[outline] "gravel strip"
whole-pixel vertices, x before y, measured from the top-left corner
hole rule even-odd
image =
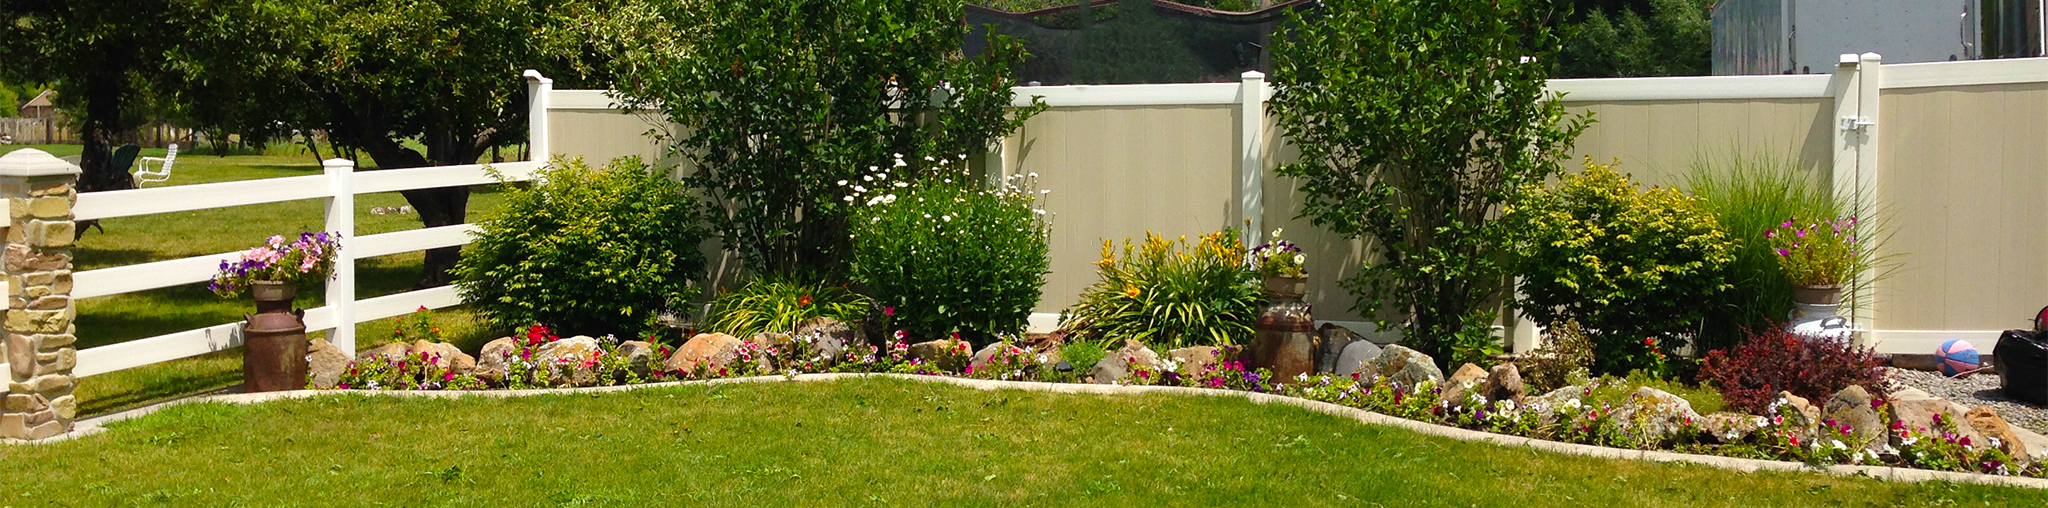
[[[1885,371],[1891,381],[1926,391],[1932,394],[1969,407],[1989,406],[2010,424],[2029,429],[2037,433],[2048,434],[2048,407],[2024,403],[2007,397],[2000,389],[2000,376],[1987,371],[1964,378],[1948,378],[1941,373],[1885,367]]]

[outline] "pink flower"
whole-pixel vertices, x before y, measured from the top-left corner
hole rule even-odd
[[[889,317],[893,317],[896,309],[892,306],[884,308],[884,312],[885,316]]]

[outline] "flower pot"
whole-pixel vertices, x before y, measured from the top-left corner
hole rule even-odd
[[[1268,301],[1255,324],[1255,337],[1251,347],[1253,368],[1269,368],[1278,380],[1291,383],[1297,375],[1313,372],[1314,368],[1314,352],[1316,339],[1310,305],[1301,300],[1306,292],[1306,277],[1268,277],[1264,281]]]
[[[1265,292],[1270,299],[1290,299],[1299,300],[1305,296],[1307,283],[1306,277],[1288,277],[1273,276],[1263,278]]]
[[[1832,285],[1793,285],[1793,299],[1795,303],[1813,305],[1838,305],[1843,286],[1839,284]]]
[[[308,344],[301,312],[292,309],[296,288],[294,284],[271,281],[256,281],[251,284],[250,293],[256,304],[257,312],[247,316],[243,329],[244,344],[243,361],[245,392],[257,392],[305,389],[309,367],[307,357]]]

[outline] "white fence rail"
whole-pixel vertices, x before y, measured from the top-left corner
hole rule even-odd
[[[311,199],[326,199],[325,230],[342,233],[333,281],[327,283],[326,306],[305,310],[304,318],[308,331],[328,330],[329,341],[344,351],[354,352],[354,324],[402,315],[422,307],[441,308],[461,304],[461,297],[452,285],[358,300],[355,296],[355,263],[357,259],[469,244],[477,226],[468,223],[354,237],[355,195],[529,180],[543,164],[537,160],[484,165],[462,165],[356,172],[353,160],[333,159],[323,162],[327,173],[319,175],[79,194],[72,213],[77,220],[114,218]],[[243,345],[240,322],[223,324],[81,350],[73,375],[84,377],[210,353]],[[101,297],[209,281],[223,261],[238,261],[238,251],[77,272],[73,276],[72,298]],[[529,152],[545,158],[546,99],[553,82],[533,71],[527,71],[531,128],[536,133]],[[89,327],[79,331],[84,334],[94,333]]]

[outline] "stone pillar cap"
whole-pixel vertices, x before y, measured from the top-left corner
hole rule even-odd
[[[0,176],[32,177],[37,176],[75,175],[81,174],[81,168],[77,165],[58,158],[42,150],[31,148],[24,148],[0,156]]]

